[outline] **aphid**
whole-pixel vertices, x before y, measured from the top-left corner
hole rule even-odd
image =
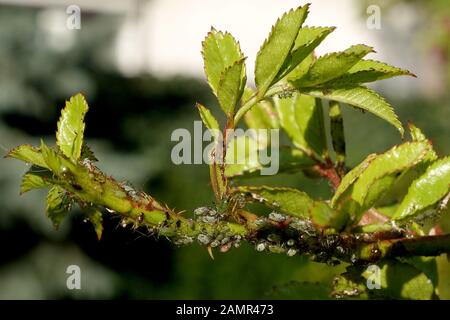
[[[144,220],[144,213],[140,213],[138,217],[138,223],[142,223]]]
[[[197,240],[202,244],[205,245],[209,244],[210,240],[209,236],[205,234],[200,234],[197,236]]]
[[[194,210],[194,214],[197,215],[204,215],[208,213],[209,213],[210,209],[207,207],[199,207]]]
[[[295,244],[295,240],[294,239],[290,239],[287,241],[287,245],[289,246],[293,246]]]
[[[285,221],[287,217],[285,215],[275,212],[271,212],[269,215],[269,219],[270,219],[276,222],[281,222]]]
[[[264,251],[266,248],[266,243],[264,242],[258,242],[260,243],[256,244],[255,249],[260,252]]]
[[[223,245],[229,242],[230,240],[230,238],[226,237],[221,240],[221,244]]]
[[[289,250],[288,248],[287,255],[290,257],[294,256],[297,252],[297,250],[292,248],[290,248]]]
[[[285,252],[285,250],[282,246],[276,245],[269,245],[268,248],[270,252],[275,253],[281,253]]]
[[[211,216],[203,216],[202,218],[201,216],[201,221],[203,221],[205,223],[213,223],[217,221],[216,218],[217,217]]]
[[[214,248],[215,247],[219,246],[220,244],[221,243],[217,240],[215,240],[211,242],[210,246]]]

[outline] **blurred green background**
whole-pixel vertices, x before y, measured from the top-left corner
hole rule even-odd
[[[42,136],[47,143],[53,143],[57,119],[66,99],[77,92],[84,92],[91,108],[87,116],[86,142],[95,150],[101,169],[120,180],[126,180],[176,208],[188,210],[213,202],[208,183],[208,169],[205,165],[175,166],[170,160],[170,134],[176,128],[193,129],[193,120],[198,120],[194,105],[197,100],[219,111],[206,83],[200,79],[183,76],[165,78],[143,72],[137,76],[125,76],[116,68],[111,52],[123,17],[119,14],[89,14],[83,17],[83,28],[74,33],[73,43],[65,50],[56,49],[48,37],[48,32],[40,26],[42,7],[0,5],[0,145],[3,154],[16,145],[24,143],[37,144]],[[48,299],[109,298],[174,299],[259,298],[282,297],[314,298],[315,294],[308,286],[291,289],[292,281],[311,281],[327,285],[344,266],[333,267],[309,262],[301,257],[289,258],[283,255],[257,253],[252,247],[245,245],[226,254],[216,254],[215,260],[211,260],[204,247],[194,245],[177,249],[165,239],[157,240],[144,234],[119,227],[119,220],[107,218],[103,238],[98,242],[94,232],[75,209],[57,232],[45,216],[45,192],[35,191],[19,197],[20,176],[28,169],[20,162],[1,159],[0,164],[0,299]],[[407,38],[414,51],[411,55],[426,67],[428,63],[436,65],[437,86],[431,95],[421,91],[387,90],[396,80],[384,81],[380,88],[394,106],[403,122],[411,121],[424,130],[440,155],[450,154],[450,102],[449,95],[450,73],[450,9],[447,0],[437,1],[379,1],[384,13],[404,5],[418,13],[420,20],[408,34],[396,30],[387,13],[380,36],[390,35],[386,41],[401,53],[402,48],[395,48],[396,40]],[[372,116],[346,107],[344,114],[350,167],[359,162],[370,152],[380,152],[401,141],[393,128]],[[328,184],[295,174],[257,180],[269,184],[299,187],[320,199],[329,196]],[[80,265],[82,274],[82,290],[66,289],[66,267],[73,264]],[[439,257],[441,276],[439,289],[443,298],[450,299],[450,267],[445,257]],[[365,3],[361,0],[361,23],[365,23]],[[450,230],[447,216],[446,229]],[[415,80],[421,86],[422,79]]]

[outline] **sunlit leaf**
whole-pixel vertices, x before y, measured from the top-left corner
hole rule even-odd
[[[435,204],[445,196],[449,192],[450,186],[450,156],[437,161],[428,168],[425,173],[413,182],[409,188],[407,194],[401,203],[396,212],[394,219],[400,220],[412,217],[426,208]]]
[[[202,44],[202,53],[204,61],[204,68],[208,82],[215,94],[217,95],[220,81],[223,72],[237,61],[243,58],[238,42],[234,39],[232,35],[226,32],[217,31],[213,27],[205,39]]]
[[[225,69],[221,76],[219,81],[219,85],[217,91],[217,96],[221,107],[227,116],[229,118],[233,117],[236,107],[242,97],[243,91],[245,87],[246,81],[245,60],[243,59],[235,62],[230,66]]]
[[[262,97],[270,86],[279,79],[277,76],[281,76],[283,73],[282,67],[286,67],[286,62],[293,47],[301,26],[306,18],[308,11],[309,5],[306,5],[285,13],[275,24],[272,28],[271,32],[259,51],[257,55],[255,69],[255,80],[258,90],[258,94]]]
[[[323,85],[326,87],[330,87],[349,86],[381,80],[390,78],[398,76],[415,76],[415,75],[406,70],[405,70],[391,66],[382,62],[371,60],[362,60],[357,63],[344,74],[338,78],[331,81]]]
[[[318,58],[311,66],[307,73],[299,79],[293,80],[295,86],[300,88],[309,87],[314,87],[339,77],[344,74],[365,56],[369,53],[373,52],[373,48],[363,45],[355,45],[342,52],[331,53]]]
[[[80,93],[70,98],[69,102],[67,100],[65,106],[61,113],[61,116],[58,122],[58,127],[56,135],[57,141],[57,145],[65,156],[70,159],[77,160],[80,158],[83,142],[85,125],[84,118],[88,110],[88,105],[83,95]]]
[[[274,97],[275,104],[282,128],[285,130],[295,145],[301,149],[323,156],[326,151],[326,144],[322,106],[315,98],[295,93],[291,98],[282,98]]]
[[[352,87],[348,88],[332,89],[327,90],[309,89],[299,90],[303,93],[319,98],[336,101],[348,104],[367,111],[385,120],[397,128],[401,135],[403,136],[404,130],[402,125],[393,110],[392,106],[383,99],[383,98],[373,91],[365,87]]]
[[[217,140],[218,142],[218,135],[220,128],[218,122],[214,116],[212,114],[209,109],[202,105],[198,103],[196,105],[197,109],[198,108],[200,116],[202,120],[205,125],[210,131],[216,142]]]
[[[44,159],[40,149],[32,146],[30,145],[20,145],[14,149],[9,152],[6,156],[7,157],[14,158],[25,162],[34,165],[44,168],[49,168],[47,164]]]

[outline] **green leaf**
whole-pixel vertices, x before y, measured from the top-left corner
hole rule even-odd
[[[413,124],[412,123],[408,123],[408,126],[411,137],[413,141],[428,141],[427,137],[424,134],[420,129]]]
[[[381,288],[371,290],[371,295],[375,297],[386,297],[396,299],[429,300],[433,298],[434,294],[434,290],[433,281],[424,273],[410,264],[405,263],[395,260],[389,260],[380,263]],[[367,270],[361,274],[367,280],[374,276],[374,273]]]
[[[397,299],[428,300],[435,297],[433,282],[427,275],[410,263],[403,263],[397,260],[386,260],[375,265],[363,266],[351,266],[347,268],[347,272],[337,277],[334,281],[332,295],[336,298],[354,298]],[[374,287],[369,289],[369,285]]]
[[[376,158],[377,154],[370,154],[367,158],[354,168],[350,171],[343,177],[339,186],[336,190],[334,195],[331,201],[331,206],[336,208],[337,204],[346,191],[349,189],[358,178],[366,169],[372,161]]]
[[[324,84],[325,87],[333,87],[352,86],[364,83],[372,82],[376,81],[390,78],[398,76],[415,76],[415,75],[406,70],[405,70],[391,66],[382,62],[371,60],[362,60],[357,63],[344,74],[342,76]]]
[[[425,173],[413,182],[409,188],[407,194],[396,211],[394,218],[396,220],[400,220],[413,217],[425,209],[435,204],[439,201],[449,192],[450,184],[450,156],[437,161],[428,168]]]
[[[53,186],[49,191],[47,198],[47,210],[48,216],[52,221],[55,227],[57,228],[70,209],[72,201],[66,194],[66,192],[61,188],[57,186]]]
[[[339,103],[331,100],[330,105],[329,113],[330,121],[330,129],[332,141],[333,148],[336,154],[336,159],[338,166],[343,167],[345,164],[346,147],[345,142],[344,129],[343,120],[340,108]]]
[[[237,61],[230,66],[225,69],[220,78],[219,83],[217,94],[218,99],[221,107],[223,111],[224,111],[228,118],[232,118],[234,115],[235,109],[241,98],[246,84],[245,60],[243,59]]]
[[[5,157],[13,158],[44,168],[49,168],[43,157],[43,156],[39,148],[34,147],[30,145],[20,145],[14,149],[9,152]]]
[[[243,56],[238,42],[234,39],[232,35],[226,32],[216,31],[213,27],[205,39],[202,44],[202,53],[204,61],[204,66],[205,72],[208,82],[216,96],[218,92],[220,79],[225,70],[231,66],[237,61],[243,59]]]
[[[285,214],[301,218],[311,219],[316,226],[322,228],[333,228],[337,230],[340,230],[347,220],[347,215],[344,213],[339,213],[330,208],[326,203],[312,200],[306,193],[296,189],[288,188],[261,186],[240,186],[235,188],[237,192],[245,194],[251,199],[255,201],[259,201],[264,203],[271,208]]]
[[[64,155],[68,158],[73,160],[77,160],[80,158],[83,142],[85,125],[84,120],[85,115],[89,109],[86,101],[83,95],[80,93],[72,97],[67,101],[65,106],[61,113],[61,116],[58,123],[58,129],[56,134],[57,144]]]
[[[286,214],[302,218],[309,218],[309,211],[315,202],[306,193],[296,189],[264,186],[240,186],[235,189],[241,193],[249,195],[254,200],[263,202],[270,207]]]
[[[352,194],[352,199],[362,206],[364,206],[366,198],[369,192],[374,186],[375,183],[383,178],[403,171],[415,165],[422,159],[429,149],[429,144],[422,142],[408,142],[394,147],[383,154],[379,155],[371,161],[364,171],[360,174],[358,180],[355,182]]]
[[[95,162],[99,161],[98,160],[95,156],[94,152],[91,149],[88,145],[84,144],[83,143],[82,147],[80,159],[86,159]]]
[[[98,209],[97,208],[92,206],[87,206],[89,207],[83,207],[83,210],[86,214],[89,220],[92,224],[96,233],[98,240],[100,240],[102,236],[103,230],[103,223],[102,212]]]
[[[294,80],[296,86],[300,88],[317,86],[339,77],[345,73],[370,52],[373,52],[373,48],[363,45],[355,45],[342,52],[331,53],[318,58],[312,65],[307,73],[302,78]]]
[[[294,46],[291,51],[289,58],[287,61],[288,66],[283,74],[288,74],[288,79],[295,78],[299,79],[299,74],[298,70],[294,71],[308,56],[312,57],[311,53],[329,34],[335,30],[335,27],[302,27],[299,31]]]
[[[306,152],[314,153],[322,157],[326,152],[326,145],[322,105],[312,97],[295,93],[291,98],[284,98],[274,97],[275,106],[279,117],[281,126],[292,140],[295,146]]]
[[[41,145],[40,149],[42,153],[43,158],[48,168],[55,174],[60,175],[61,171],[63,168],[60,157],[59,156],[56,152],[56,151],[50,148],[45,144],[43,140],[41,140]]]
[[[286,67],[286,62],[294,45],[301,26],[306,18],[308,12],[309,4],[295,10],[291,10],[278,19],[257,55],[255,69],[255,80],[259,97],[263,97],[269,87],[277,81],[283,73],[282,67]]]
[[[355,107],[368,111],[385,120],[397,128],[401,135],[403,136],[404,130],[402,125],[390,104],[386,102],[383,98],[373,91],[365,87],[351,87],[349,88],[333,89],[327,90],[309,89],[301,90],[302,93],[319,98],[346,103]]]
[[[38,189],[50,186],[51,184],[50,182],[52,177],[52,173],[50,171],[37,166],[32,166],[28,172],[23,176],[20,188],[20,193],[22,194],[29,191],[34,189]]]
[[[280,146],[279,151],[279,173],[291,173],[311,167],[315,164],[310,157],[306,156],[302,151],[285,146]],[[227,164],[225,171],[226,176],[232,178],[249,178],[261,176],[263,165],[258,161],[250,162],[251,156],[250,159],[246,159],[244,164]],[[262,151],[267,154],[266,150]]]
[[[209,109],[197,102],[196,106],[198,109],[201,118],[206,127],[209,129],[215,141],[218,141],[219,136],[218,136],[220,129],[218,122],[214,116],[212,114]]]

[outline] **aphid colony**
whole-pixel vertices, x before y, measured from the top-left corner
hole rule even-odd
[[[217,228],[212,232],[208,232],[207,230],[203,230],[198,234],[196,238],[199,243],[203,245],[207,245],[213,248],[220,247],[220,252],[227,252],[232,246],[239,247],[242,239],[241,235],[230,235],[230,230],[226,227],[220,227],[222,228]],[[216,209],[207,207],[200,207],[194,210],[195,217],[195,221],[208,224],[213,225],[221,221],[225,218],[226,214],[222,212],[218,212]],[[191,240],[182,239],[183,243],[180,244],[187,244],[184,242]],[[179,239],[176,240],[179,242]]]

